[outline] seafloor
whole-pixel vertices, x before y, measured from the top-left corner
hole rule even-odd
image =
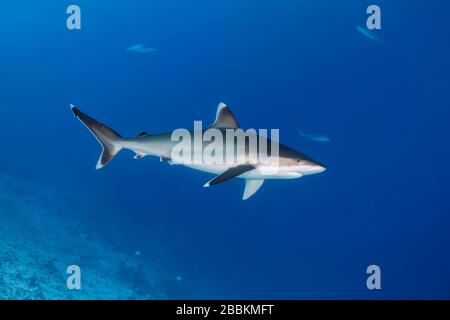
[[[156,235],[153,243],[148,243],[149,231],[128,221],[123,215],[117,214],[113,208],[107,208],[102,201],[90,199],[80,191],[71,193],[63,187],[47,186],[29,170],[15,166],[0,158],[0,299],[165,299],[178,296],[181,292],[185,293],[184,282],[175,274],[170,274],[163,265],[164,255]],[[73,264],[78,265],[81,269],[81,290],[69,290],[66,285],[66,267]],[[140,237],[145,234],[147,240],[144,251],[140,246]]]

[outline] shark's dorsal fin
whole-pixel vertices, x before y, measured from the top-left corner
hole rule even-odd
[[[230,109],[222,102],[218,104],[217,110],[216,117],[215,121],[212,126],[214,128],[224,129],[229,128],[235,129],[239,128],[239,126],[232,113]]]
[[[145,136],[146,136],[150,134],[145,131],[141,131],[138,135],[138,137]]]

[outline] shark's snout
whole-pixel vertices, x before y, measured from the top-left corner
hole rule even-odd
[[[310,171],[312,174],[324,172],[326,169],[326,167],[321,165],[317,165],[313,166],[310,170]]]
[[[315,174],[320,173],[325,171],[326,169],[325,165],[322,164],[314,161],[308,161],[308,163],[305,171],[304,174]]]

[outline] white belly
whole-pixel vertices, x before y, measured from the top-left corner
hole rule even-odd
[[[293,172],[283,168],[279,168],[275,169],[272,167],[261,167],[256,169],[249,171],[237,177],[239,178],[250,179],[294,179],[299,178],[304,175],[298,172]],[[214,165],[192,164],[182,164],[185,166],[199,171],[206,172],[213,174],[220,174],[224,172],[234,166],[226,165]]]

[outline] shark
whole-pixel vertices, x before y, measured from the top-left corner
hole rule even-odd
[[[321,142],[328,142],[332,140],[328,137],[322,134],[311,134],[305,133],[300,129],[298,129],[299,133],[304,137],[314,141]]]
[[[356,26],[356,29],[361,33],[368,38],[378,42],[386,46],[386,43],[374,33],[374,31],[368,29],[360,26]]]
[[[143,53],[148,53],[156,51],[156,49],[148,46],[146,44],[140,43],[131,46],[127,48],[126,49],[126,50],[134,52]]]
[[[134,159],[140,159],[146,156],[152,156],[159,157],[161,161],[166,161],[170,164],[181,164],[193,169],[216,175],[203,186],[210,187],[234,178],[240,178],[245,180],[245,186],[242,199],[246,200],[253,196],[261,187],[265,180],[282,179],[294,179],[309,175],[321,173],[326,170],[325,165],[313,159],[305,154],[278,142],[256,133],[255,134],[258,141],[265,139],[270,147],[269,153],[276,154],[270,150],[277,148],[275,161],[269,163],[265,162],[248,162],[250,150],[248,145],[244,146],[245,156],[238,159],[232,163],[173,163],[172,152],[178,141],[174,141],[171,133],[151,134],[143,130],[135,137],[123,137],[112,129],[84,113],[78,108],[71,104],[71,109],[75,117],[80,120],[95,137],[102,147],[102,151],[96,165],[96,169],[104,168],[122,149],[130,150],[135,153]],[[241,128],[230,109],[225,103],[221,102],[217,108],[215,120],[209,128],[221,131]],[[230,151],[225,147],[221,149],[225,153]],[[246,139],[241,143],[248,144],[250,139]],[[203,147],[209,143],[203,140]],[[190,131],[193,135],[200,132]],[[191,152],[196,153],[195,146]]]

